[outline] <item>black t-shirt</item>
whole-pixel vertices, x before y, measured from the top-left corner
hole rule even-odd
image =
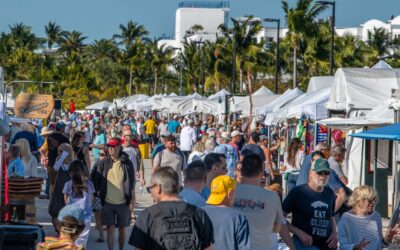
[[[48,140],[48,165],[52,167],[54,166],[56,159],[58,155],[58,147],[63,143],[69,143],[69,139],[67,137],[60,133],[54,133],[50,135],[49,136],[47,140]]]
[[[311,189],[307,184],[303,184],[292,189],[283,202],[282,208],[285,213],[292,213],[292,225],[300,229],[313,237],[313,245],[322,249],[329,249],[328,245],[326,242],[330,235],[332,226],[329,219],[334,216],[335,200],[335,195],[331,189],[327,187],[324,188],[323,192],[317,192]]]
[[[144,210],[138,217],[131,234],[129,241],[130,244],[143,250],[152,250],[163,249],[158,241],[159,237],[157,234],[161,225],[157,225],[160,220],[155,220],[155,216],[169,217],[178,216],[188,211],[189,207],[195,211],[193,220],[194,226],[201,243],[201,249],[198,250],[207,248],[214,242],[212,222],[210,220],[207,214],[202,210],[182,201],[167,201],[165,202],[160,202]]]

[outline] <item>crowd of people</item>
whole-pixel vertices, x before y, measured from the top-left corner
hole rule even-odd
[[[390,228],[383,234],[382,218],[375,208],[378,198],[377,192],[369,186],[361,186],[353,190],[347,188],[348,181],[342,169],[346,149],[340,145],[331,146],[327,143],[320,143],[310,155],[306,155],[301,140],[296,138],[291,140],[283,156],[283,165],[276,164],[281,144],[279,139],[269,142],[262,124],[249,133],[243,133],[240,122],[234,122],[226,127],[217,125],[213,116],[179,116],[163,117],[130,113],[115,115],[108,113],[82,114],[74,113],[51,120],[46,126],[36,122],[18,127],[13,125],[9,138],[10,145],[7,153],[8,173],[9,177],[22,176],[36,176],[39,164],[46,172],[46,187],[41,197],[50,199],[49,210],[55,230],[60,237],[48,237],[44,243],[39,243],[39,249],[53,249],[58,246],[86,248],[93,214],[98,236],[97,243],[106,241],[109,249],[114,249],[114,233],[118,232],[118,247],[123,250],[126,237],[126,227],[134,226],[128,242],[137,249],[285,249],[356,249],[381,249],[400,234],[398,226]],[[139,214],[135,214],[136,195],[135,188],[140,188],[150,193],[154,203]],[[151,178],[146,183],[144,171],[143,149],[147,144],[150,149]]]

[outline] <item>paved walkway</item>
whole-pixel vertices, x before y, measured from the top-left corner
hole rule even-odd
[[[37,222],[42,225],[44,229],[47,236],[56,236],[55,232],[51,222],[51,218],[48,213],[49,200],[44,199],[36,199],[37,213]],[[149,194],[145,191],[141,194],[139,190],[139,185],[138,183],[136,189],[136,193],[137,201],[135,211],[137,215],[145,208],[153,204],[152,200]],[[102,243],[95,242],[98,237],[98,231],[95,230],[94,217],[87,246],[87,249],[91,250],[92,249],[100,250],[107,249],[107,245],[106,242]],[[150,168],[150,160],[145,160],[145,179],[148,184],[150,177],[151,173]],[[132,249],[132,247],[127,245],[128,240],[132,229],[130,226],[127,230],[127,234],[126,245],[125,249]],[[118,249],[117,240],[117,232],[115,235],[115,249]],[[105,240],[106,238],[106,232],[104,232]]]

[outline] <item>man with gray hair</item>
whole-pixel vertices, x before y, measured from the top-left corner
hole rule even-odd
[[[161,167],[154,171],[150,180],[150,185],[146,190],[150,193],[156,204],[144,210],[139,216],[134,226],[129,242],[132,245],[138,250],[150,249],[154,250],[169,249],[192,249],[196,250],[211,249],[211,246],[214,241],[212,223],[206,213],[201,209],[180,200],[178,194],[180,187],[178,175],[174,169],[170,167]]]
[[[336,145],[331,150],[329,159],[328,159],[330,166],[331,169],[336,172],[336,173],[339,177],[340,181],[345,185],[349,184],[348,183],[348,180],[342,170],[342,165],[341,165],[345,158],[346,150],[343,146],[337,145]]]

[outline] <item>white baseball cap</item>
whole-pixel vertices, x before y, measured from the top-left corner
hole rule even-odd
[[[242,135],[244,134],[239,132],[239,131],[236,130],[231,133],[231,137],[234,137],[238,135]]]

